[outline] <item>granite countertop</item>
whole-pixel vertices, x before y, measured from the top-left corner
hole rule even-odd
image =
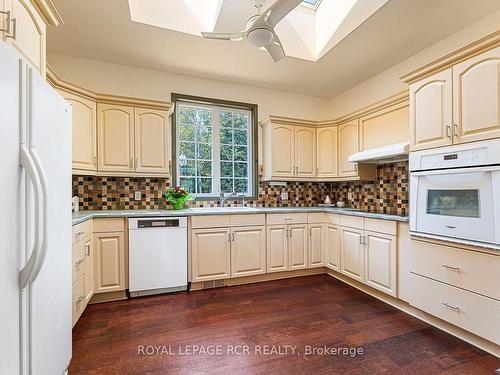
[[[72,226],[93,218],[106,217],[167,217],[178,216],[182,217],[191,216],[214,215],[243,214],[251,214],[260,213],[264,214],[281,213],[333,213],[343,215],[357,216],[370,218],[404,222],[408,222],[408,216],[395,215],[378,213],[366,212],[354,209],[346,208],[320,207],[291,207],[265,208],[243,207],[230,207],[222,208],[218,207],[212,208],[192,208],[180,210],[158,210],[148,209],[126,210],[94,210],[74,212],[72,216]]]

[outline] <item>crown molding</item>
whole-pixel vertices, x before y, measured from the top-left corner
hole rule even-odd
[[[30,0],[35,6],[47,24],[54,26],[58,26],[64,23],[64,21],[51,0]]]
[[[163,110],[172,111],[174,105],[170,102],[145,99],[97,93],[66,81],[59,76],[51,66],[47,64],[46,75],[47,81],[55,88],[59,90],[78,95],[97,102],[99,103],[132,106]]]
[[[472,57],[500,45],[500,30],[486,36],[463,47],[458,49],[451,53],[439,58],[400,77],[401,80],[409,84],[427,77],[433,74],[451,67],[456,64]]]

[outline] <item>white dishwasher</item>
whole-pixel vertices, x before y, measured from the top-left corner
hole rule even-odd
[[[133,297],[178,291],[187,289],[187,217],[153,217],[151,218],[129,218],[129,294]]]

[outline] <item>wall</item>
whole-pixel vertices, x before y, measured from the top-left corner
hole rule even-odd
[[[157,100],[170,101],[172,92],[255,104],[259,105],[259,120],[267,118],[270,114],[315,120],[322,120],[328,117],[328,99],[297,94],[257,87],[201,78],[110,63],[58,54],[48,53],[48,63],[62,79],[77,85],[101,93],[143,98]]]
[[[328,194],[334,203],[339,200],[344,201],[348,207],[360,209],[364,211],[404,215],[408,215],[408,170],[406,161],[401,163],[382,165],[377,167],[377,179],[373,182],[327,183],[307,182],[298,182],[288,183],[286,187],[274,186],[260,180],[258,196],[255,200],[248,200],[246,205],[254,207],[303,207],[316,206],[324,201]],[[163,193],[170,184],[168,179],[146,178],[73,176],[73,195],[79,196],[80,210],[113,209],[161,209],[170,207],[162,196]],[[218,205],[218,201],[194,201],[189,204],[197,207]],[[142,201],[134,201],[134,191],[142,191]],[[289,200],[281,201],[281,191],[287,191]],[[227,201],[229,206],[241,205],[241,201]]]
[[[500,23],[500,10],[470,25],[456,33],[426,49],[414,55],[381,73],[344,92],[330,100],[330,109],[329,114],[330,118],[336,118],[350,113],[408,89],[407,85],[399,79],[399,77],[421,66],[458,49],[498,30]]]

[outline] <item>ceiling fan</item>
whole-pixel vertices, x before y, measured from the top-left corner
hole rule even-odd
[[[259,11],[264,4],[264,0],[255,0],[255,6],[259,12],[251,17],[247,22],[247,27],[244,31],[232,33],[214,32],[202,32],[203,37],[209,39],[215,39],[233,41],[238,41],[245,40],[255,47],[261,48],[265,48],[274,60],[276,62],[282,59],[285,55],[282,45],[279,38],[274,29],[277,23],[298,5],[303,1],[301,0],[278,0],[268,9],[263,14]]]

